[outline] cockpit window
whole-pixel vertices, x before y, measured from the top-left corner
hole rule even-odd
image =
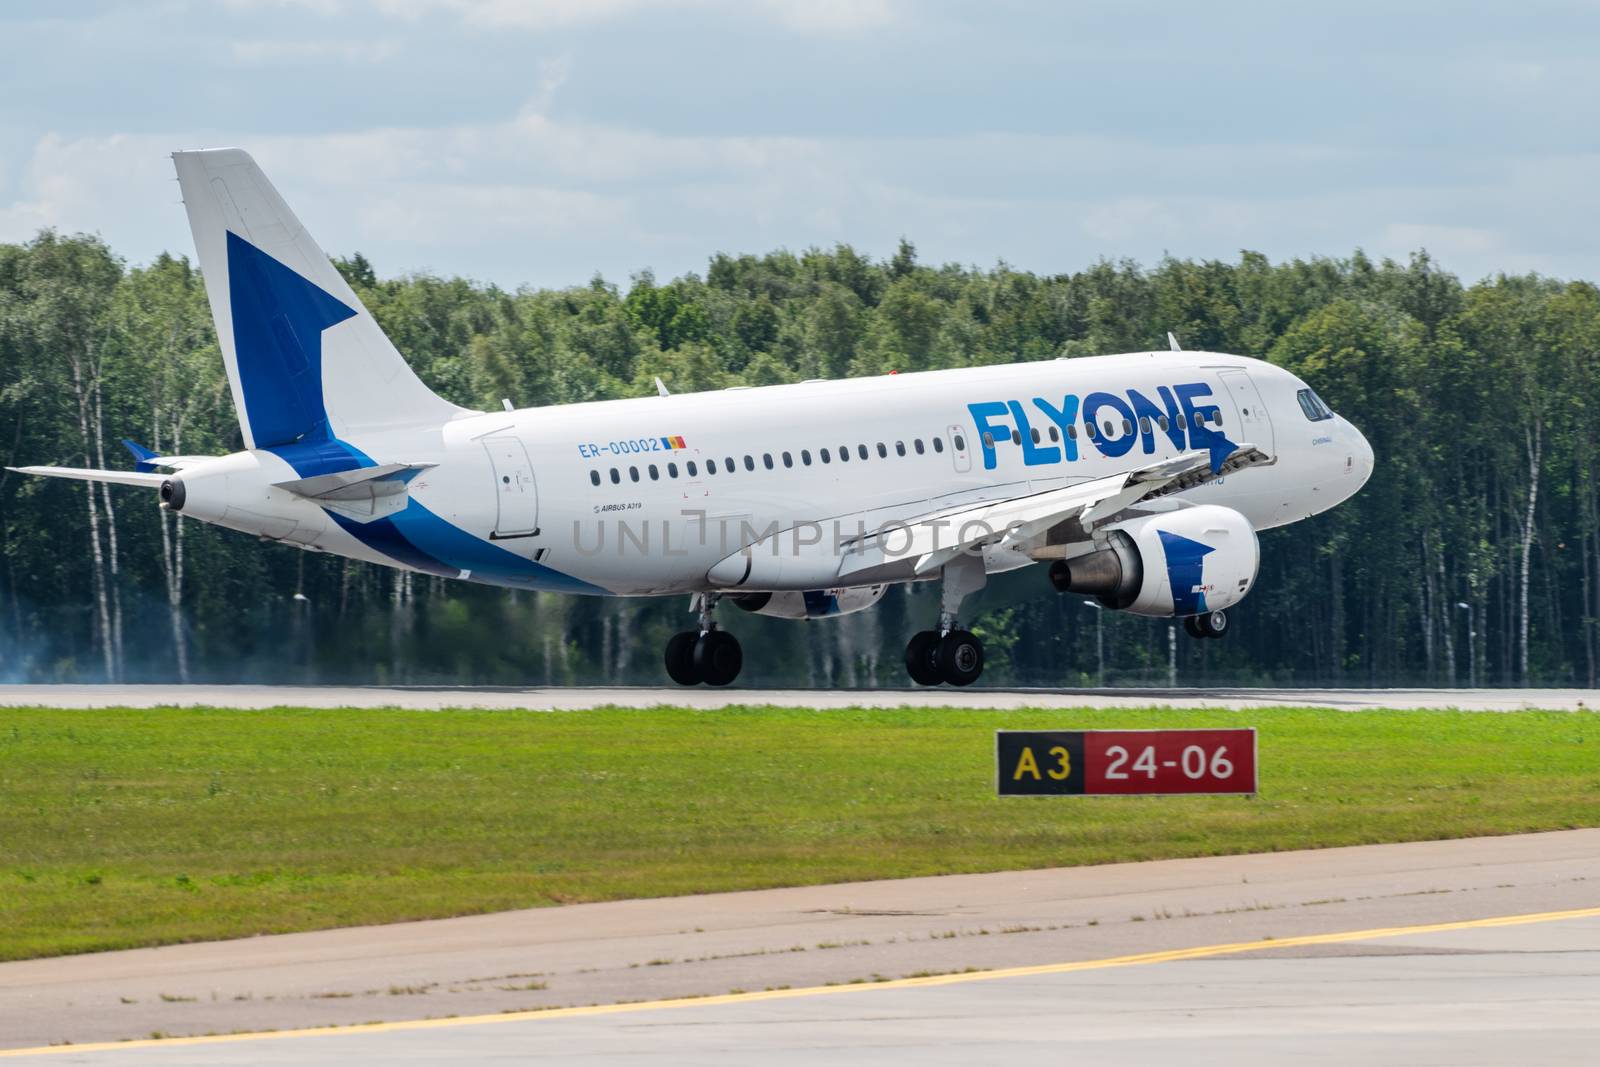
[[[1327,420],[1333,418],[1333,413],[1310,388],[1298,390],[1297,396],[1298,402],[1309,421],[1315,422]]]

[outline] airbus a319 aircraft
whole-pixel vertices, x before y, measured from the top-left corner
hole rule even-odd
[[[920,685],[970,685],[983,671],[983,646],[960,622],[960,606],[994,574],[1045,561],[1053,588],[1148,617],[1180,617],[1193,637],[1220,638],[1259,571],[1258,532],[1316,515],[1355,494],[1373,471],[1373,452],[1361,433],[1285,369],[1242,356],[1172,350],[671,395],[567,405],[482,413],[450,404],[423,385],[247,152],[226,148],[173,155],[246,449],[226,456],[155,456],[133,444],[135,471],[24,466],[23,473],[150,487],[170,511],[267,539],[423,573],[508,587],[615,596],[687,595],[699,623],[670,638],[665,671],[680,684],[728,685],[743,665],[739,642],[715,621],[719,604],[801,621],[871,608],[894,582],[941,581],[940,613],[906,646],[906,672]]]

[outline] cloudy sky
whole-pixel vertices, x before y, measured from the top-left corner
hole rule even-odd
[[[234,145],[250,149],[329,252],[364,251],[382,273],[457,273],[510,286],[580,284],[598,271],[616,282],[647,266],[663,277],[703,270],[709,254],[849,243],[880,258],[905,234],[927,260],[1070,271],[1100,258],[1233,257],[1244,247],[1278,258],[1365,250],[1398,258],[1421,246],[1468,280],[1503,270],[1600,278],[1600,62],[1600,7],[1590,3],[1226,2],[936,2],[885,0],[153,0],[120,4],[21,0],[0,10],[0,241],[28,240],[41,226],[99,233],[132,261],[191,248],[167,153],[174,148]]]

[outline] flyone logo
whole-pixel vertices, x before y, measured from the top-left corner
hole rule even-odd
[[[1157,433],[1164,434],[1179,451],[1207,449],[1214,471],[1237,446],[1214,426],[1220,420],[1217,405],[1201,401],[1213,395],[1210,386],[1201,381],[1156,387],[1157,402],[1138,390],[1128,388],[1122,395],[1097,390],[1082,397],[1067,393],[1059,403],[1044,397],[1034,397],[1026,404],[1018,400],[972,402],[968,406],[977,431],[985,469],[997,467],[999,445],[1015,442],[1027,467],[1077,461],[1079,457],[1079,434],[1087,426],[1096,427],[1083,434],[1101,454],[1112,459],[1126,455],[1139,443],[1144,454],[1155,453]],[[1034,442],[1034,425],[1056,426],[1060,443]],[[1109,419],[1117,435],[1107,435],[1099,426]],[[1133,433],[1123,432],[1123,423],[1135,428]]]

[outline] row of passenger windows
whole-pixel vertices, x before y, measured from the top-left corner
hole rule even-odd
[[[846,463],[852,461],[851,446],[843,444],[835,452],[826,447],[818,449],[815,460],[825,465],[835,462]],[[780,462],[784,468],[792,468],[797,464],[794,452],[783,451],[776,457],[771,453],[761,454],[760,463],[765,470],[774,470]],[[704,470],[707,475],[736,473],[738,467],[735,457],[727,456],[719,463],[714,457],[704,460]],[[627,477],[634,482],[639,482],[645,477],[652,481],[661,480],[663,470],[654,463],[646,465],[642,474],[638,466],[627,467]],[[892,447],[896,456],[905,457],[910,452],[924,456],[930,448],[918,437],[908,447],[905,441],[896,441]],[[700,477],[699,466],[695,460],[685,460],[681,473],[690,478]],[[855,458],[864,461],[870,459],[873,451],[867,444],[855,445]],[[801,466],[813,466],[814,458],[810,449],[800,449],[797,460]],[[668,479],[680,478],[680,468],[677,462],[666,462],[664,474]],[[742,458],[744,469],[751,472],[757,470],[757,458],[747,453]],[[929,443],[933,453],[943,453],[946,445],[940,437],[932,437]],[[892,446],[879,441],[874,448],[879,458],[888,458]],[[611,484],[620,484],[623,478],[622,470],[614,467],[608,472]],[[959,433],[953,436],[954,447],[960,452],[966,448],[965,440]],[[591,469],[590,474],[592,484],[599,486],[602,481],[600,470]]]
[[[627,468],[627,477],[633,482],[661,480],[664,471],[653,462],[642,469],[634,465]],[[701,476],[696,460],[686,460],[681,473],[677,462],[666,462],[664,474],[668,479],[677,479],[682,474],[692,479]],[[822,464],[851,461],[851,446],[843,445],[833,452],[826,447],[818,449],[816,459]],[[760,461],[765,470],[774,470],[780,461],[784,468],[793,468],[797,462],[792,451],[782,451],[776,460],[772,453],[763,453]],[[714,457],[704,460],[705,474],[735,473],[738,467],[734,456],[726,456],[720,465]],[[1208,421],[1213,425],[1222,425],[1221,413],[1216,411],[1209,421],[1197,412],[1192,421],[1198,429]],[[856,444],[855,457],[862,461],[870,459],[873,451],[867,444]],[[1110,438],[1118,436],[1116,422],[1108,420],[1104,423],[1103,436]],[[928,450],[921,438],[911,441],[910,451],[923,456]],[[813,466],[813,455],[809,449],[800,449],[799,465]],[[1103,434],[1094,423],[1087,423],[1083,434],[1091,440]],[[933,454],[945,451],[944,441],[935,435],[929,442]],[[614,467],[608,471],[611,484],[620,484],[624,477],[621,469]],[[1145,415],[1139,419],[1140,433],[1152,433],[1152,419]],[[752,454],[742,456],[744,470],[757,470],[757,460]],[[908,456],[908,446],[903,440],[893,444],[893,452],[900,457]],[[879,458],[888,458],[891,446],[879,441],[874,448]],[[965,438],[958,433],[952,439],[956,452],[966,450]],[[1050,442],[1060,442],[1060,432],[1054,424],[1047,429]],[[1153,421],[1163,431],[1168,431],[1170,423],[1164,414]],[[592,485],[599,486],[603,482],[599,469],[590,469]],[[1031,428],[1031,438],[1034,444],[1042,444],[1044,437],[1038,428]],[[1133,433],[1133,423],[1125,418],[1121,422],[1122,436]],[[992,449],[995,443],[992,433],[984,432],[983,445]],[[1176,418],[1177,427],[1187,429],[1188,421],[1181,412]],[[1021,432],[1013,428],[1011,435],[1012,444],[1021,444]],[[1068,426],[1067,436],[1075,440],[1078,436],[1077,424]]]

